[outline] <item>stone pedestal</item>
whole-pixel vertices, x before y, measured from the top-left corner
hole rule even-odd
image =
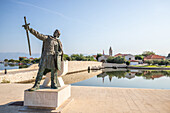
[[[61,111],[58,111],[58,108],[64,107],[62,106],[70,102],[72,99],[70,98],[71,94],[71,87],[70,85],[66,85],[58,89],[40,89],[35,91],[29,92],[31,91],[25,91],[24,94],[24,106],[23,108],[19,110],[19,113],[41,113],[45,112],[48,113],[52,113],[50,112],[57,113]]]

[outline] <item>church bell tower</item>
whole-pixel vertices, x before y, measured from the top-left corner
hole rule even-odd
[[[109,56],[112,56],[112,50],[111,45],[109,51]]]

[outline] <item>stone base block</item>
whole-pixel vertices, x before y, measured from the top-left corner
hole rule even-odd
[[[35,91],[29,92],[31,91],[25,91],[24,94],[24,106],[27,107],[31,108],[35,109],[33,108],[39,109],[37,108],[44,109],[56,109],[58,107],[68,99],[71,95],[71,87],[70,85],[66,85],[58,89],[40,89]]]
[[[47,109],[33,108],[27,107],[25,106],[19,110],[19,113],[62,113],[62,112],[66,106],[72,102],[73,100],[71,97],[65,101],[61,106],[56,109]]]

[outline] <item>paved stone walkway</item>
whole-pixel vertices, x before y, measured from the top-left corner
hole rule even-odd
[[[66,108],[64,113],[170,113],[170,90],[149,89],[144,89],[126,88],[96,87],[76,86],[72,86],[72,96],[75,100]]]
[[[76,86],[72,86],[72,96],[75,100],[67,106],[62,112],[63,113],[170,113],[170,90],[148,89],[123,88],[101,87],[96,87]],[[22,101],[23,99],[23,91],[26,89],[30,88],[33,84],[0,84],[0,113],[18,113],[18,108],[19,110],[20,106],[9,106],[7,105],[11,102]]]

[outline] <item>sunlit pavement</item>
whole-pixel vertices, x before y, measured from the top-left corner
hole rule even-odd
[[[72,86],[72,96],[75,100],[63,109],[62,113],[95,113],[93,112],[100,113],[106,112],[109,113],[122,113],[127,112],[132,113],[132,112],[136,113],[140,112],[151,113],[155,113],[159,112],[164,113],[169,113],[170,111],[170,90],[152,89],[143,89],[127,88],[123,88],[101,87],[97,87],[77,86]],[[9,103],[19,101],[23,101],[24,91],[24,90],[29,88],[34,84],[0,84],[0,112],[3,113],[18,113],[18,109],[22,106],[8,106]]]

